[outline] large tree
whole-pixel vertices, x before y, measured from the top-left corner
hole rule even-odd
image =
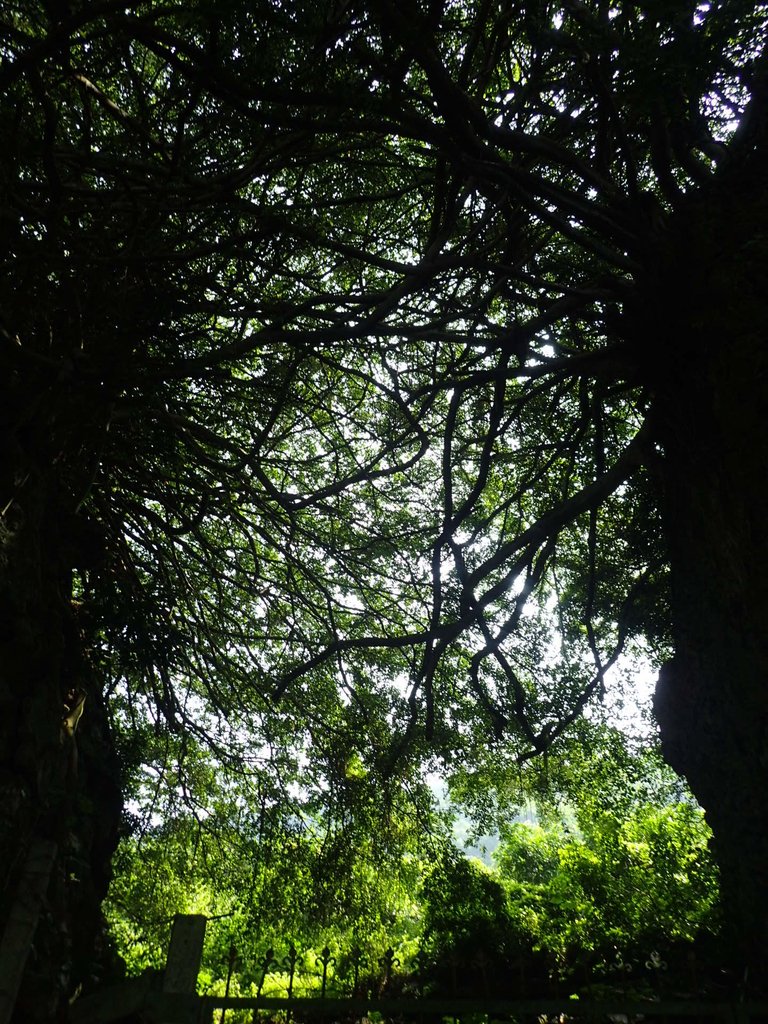
[[[768,577],[763,280],[768,251],[765,191],[768,11],[754,2],[428,2],[116,4],[7,4],[2,17],[2,324],[0,328],[0,717],[4,934],[25,934],[19,896],[50,870],[49,900],[28,970],[29,1014],[45,1018],[45,981],[53,1005],[89,971],[121,805],[114,728],[188,730],[240,765],[269,751],[346,776],[327,737],[384,785],[397,781],[411,755],[456,749],[479,723],[521,761],[548,748],[605,684],[605,671],[634,636],[666,658],[655,701],[664,752],[703,803],[716,837],[726,905],[742,958],[754,960],[768,937],[765,582]],[[121,744],[123,774],[139,745]]]

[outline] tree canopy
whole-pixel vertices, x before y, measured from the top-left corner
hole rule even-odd
[[[95,914],[117,832],[117,778],[142,761],[147,731],[187,736],[267,787],[287,772],[335,795],[353,778],[377,792],[409,779],[410,768],[432,754],[458,758],[491,736],[518,763],[546,752],[604,689],[608,670],[632,643],[664,662],[656,706],[666,758],[685,775],[710,816],[740,955],[752,959],[768,930],[764,803],[766,547],[763,284],[766,255],[766,5],[744,0],[462,2],[293,3],[251,2],[73,3],[8,4],[2,16],[2,364],[0,724],[10,908],[28,850],[42,837],[57,844],[56,882],[67,907],[71,857],[87,863]],[[74,937],[52,938],[51,957],[71,964]]]

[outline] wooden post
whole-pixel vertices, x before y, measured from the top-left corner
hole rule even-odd
[[[163,993],[174,993],[195,994],[204,941],[207,919],[204,915],[175,915],[173,923],[162,988]]]
[[[57,852],[57,844],[50,840],[37,840],[32,843],[24,869],[19,882],[16,899],[10,911],[0,943],[0,1024],[7,1024],[11,1019],[27,959],[32,943]]]
[[[198,1021],[200,1009],[196,989],[207,920],[203,915],[176,915],[172,927],[168,953],[160,992],[155,981],[155,972],[148,971],[139,978],[128,979],[121,984],[103,989],[77,1001],[69,1012],[73,1024],[105,1024],[135,1014],[160,1024],[191,1024]]]

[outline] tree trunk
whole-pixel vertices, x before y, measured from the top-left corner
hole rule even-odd
[[[99,942],[104,938],[100,908],[109,880],[109,863],[114,849],[121,810],[117,768],[99,686],[87,659],[71,596],[71,550],[65,525],[71,515],[58,495],[54,474],[41,467],[48,459],[30,457],[31,433],[20,442],[16,430],[0,422],[0,743],[0,948],[6,961],[0,967],[8,976],[20,974],[13,1022],[32,1022],[64,1019],[68,999],[99,970]],[[31,885],[29,865],[40,849],[53,851],[44,880],[37,871]],[[87,694],[78,723],[68,713],[81,691]]]
[[[659,437],[663,454],[664,515],[671,569],[674,657],[660,672],[655,702],[665,759],[686,778],[705,811],[714,835],[715,854],[720,865],[725,936],[739,966],[765,977],[764,963],[768,960],[768,433],[768,305],[765,300],[768,247],[758,228],[765,218],[765,200],[732,186],[697,207],[678,233],[672,259],[666,265],[668,281],[659,283],[663,309],[676,308],[676,315],[657,320],[654,350]]]

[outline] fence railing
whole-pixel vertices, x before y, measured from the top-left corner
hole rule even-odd
[[[696,1021],[721,1021],[725,1024],[748,1024],[759,1019],[768,1022],[768,1002],[739,998],[668,998],[657,993],[640,998],[630,985],[593,999],[588,986],[580,995],[501,998],[490,994],[468,998],[458,992],[435,995],[418,984],[418,973],[410,978],[407,995],[392,988],[393,972],[398,963],[391,949],[379,959],[377,981],[372,987],[361,983],[361,959],[349,957],[344,975],[346,994],[339,995],[340,978],[331,974],[336,962],[327,947],[315,956],[313,975],[316,991],[310,995],[295,995],[295,985],[301,958],[292,944],[285,956],[278,959],[270,948],[256,966],[252,996],[230,995],[230,985],[236,960],[236,950],[231,950],[224,994],[198,994],[196,989],[207,919],[197,915],[179,915],[174,921],[165,970],[159,974],[148,974],[86,997],[73,1004],[71,1015],[72,1024],[106,1024],[132,1016],[156,1024],[311,1024],[393,1021],[399,1024],[469,1024],[491,1024],[495,1021],[511,1021],[515,1024],[560,1024],[598,1021],[602,1024],[635,1024],[639,1022],[669,1022],[677,1018]],[[264,994],[266,980],[273,973],[280,976],[282,995]],[[659,966],[652,959],[646,966],[650,969]]]

